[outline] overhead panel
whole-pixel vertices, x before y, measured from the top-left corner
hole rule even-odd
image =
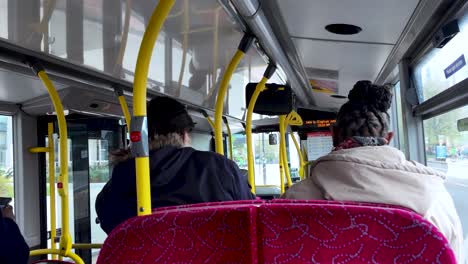
[[[397,0],[393,1],[381,0],[357,0],[353,1],[331,0],[295,0],[293,5],[291,1],[281,1],[277,0],[291,37],[298,51],[309,78],[330,81],[336,81],[336,94],[346,96],[356,81],[365,79],[375,80],[395,45],[418,4],[419,0]],[[347,100],[331,97],[330,91],[320,92],[314,91],[314,95],[317,99],[317,106],[325,108],[338,108]],[[339,35],[328,32],[324,27],[330,24],[349,24],[359,26],[363,30],[355,35]],[[337,71],[334,76],[318,74]]]
[[[278,1],[289,29],[290,37],[305,37],[323,39],[330,39],[395,44],[419,1],[417,0],[355,0],[351,1],[335,0],[295,0],[293,1]],[[327,32],[324,28],[326,25],[340,23],[357,25],[363,29],[359,34],[352,36],[341,36]]]

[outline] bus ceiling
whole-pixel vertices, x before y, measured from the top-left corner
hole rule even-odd
[[[257,50],[253,49],[238,72],[252,82],[259,82],[263,71],[269,61],[277,64],[280,74],[275,78],[281,82],[286,81],[293,90],[302,107],[332,111],[336,110],[345,102],[344,97],[357,79],[371,79],[381,84],[397,77],[395,69],[398,63],[409,56],[416,57],[425,42],[430,41],[434,31],[445,17],[465,1],[437,0],[419,1],[413,0],[398,4],[388,0],[384,4],[368,0],[358,8],[349,8],[352,3],[331,1],[324,13],[322,4],[318,1],[302,0],[291,6],[288,1],[222,0],[217,1],[190,1],[189,18],[185,17],[183,1],[177,1],[167,21],[161,38],[155,52],[160,52],[158,64],[150,82],[149,97],[163,93],[175,97],[195,108],[212,110],[211,98],[198,99],[192,92],[173,93],[171,88],[185,86],[192,90],[200,80],[194,77],[199,74],[206,87],[196,87],[199,91],[208,90],[208,97],[213,97],[222,72],[242,35],[239,31],[247,31],[254,34],[257,40]],[[127,62],[135,57],[145,24],[157,1],[133,2],[130,17],[125,17],[124,6],[122,2],[102,1],[102,6],[90,1],[78,2],[72,5],[60,3],[50,7],[38,0],[16,0],[0,7],[7,18],[7,32],[0,33],[0,53],[0,68],[20,74],[15,76],[2,71],[2,79],[8,80],[8,87],[21,85],[22,89],[9,89],[7,96],[0,99],[4,101],[21,103],[43,95],[34,79],[20,83],[25,74],[31,76],[29,70],[23,63],[25,55],[41,60],[59,90],[70,86],[111,92],[116,85],[122,87],[131,96],[134,64]],[[357,35],[340,36],[326,31],[326,25],[335,23],[329,17],[340,17],[340,13],[349,13],[349,23],[360,27]],[[119,50],[116,39],[123,39],[124,28],[116,27],[116,23],[129,20],[127,48],[124,52],[126,65],[118,75],[114,72]],[[40,39],[43,43],[29,43],[36,34],[37,28],[29,26],[45,23],[44,19],[50,20],[49,30]],[[226,115],[242,120],[241,109],[231,110]],[[176,52],[185,54],[186,65],[175,66],[182,55]],[[246,87],[237,83],[233,95]],[[102,62],[93,65],[89,60],[102,57]],[[39,15],[41,8],[47,9],[43,18]],[[384,28],[389,30],[388,34],[380,34]],[[84,12],[72,12],[79,7]],[[90,32],[91,28],[98,28],[98,32]],[[189,79],[188,72],[195,78]],[[329,82],[321,82],[325,77]]]

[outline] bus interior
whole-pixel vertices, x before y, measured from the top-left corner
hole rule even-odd
[[[376,84],[393,86],[394,98],[389,112],[394,139],[389,143],[404,153],[408,159],[416,161],[447,175],[445,186],[451,195],[463,226],[464,252],[468,252],[468,129],[468,67],[465,62],[468,51],[468,2],[463,0],[175,0],[147,59],[149,64],[144,95],[148,99],[158,95],[168,96],[184,103],[196,125],[192,133],[192,146],[198,150],[219,152],[220,140],[224,154],[238,165],[254,183],[257,196],[267,200],[279,198],[287,187],[307,177],[310,163],[332,150],[331,128],[354,83],[359,80],[370,80]],[[111,176],[113,165],[108,156],[113,152],[128,146],[131,130],[122,109],[122,99],[131,113],[140,108],[134,105],[134,83],[138,80],[137,63],[144,36],[156,7],[166,0],[0,0],[0,197],[11,197],[18,225],[31,250],[50,248],[59,242],[62,230],[60,194],[50,192],[50,170],[54,169],[58,181],[64,158],[68,164],[68,193],[69,231],[74,244],[98,245],[71,249],[86,263],[96,263],[107,236],[100,228],[95,209],[96,197]],[[260,94],[251,119],[252,145],[246,143],[249,103],[269,64],[277,68],[266,83],[266,87],[279,87],[290,92],[290,97]],[[66,118],[68,153],[61,160],[59,126],[57,109],[38,75],[42,70],[51,78]],[[228,79],[223,106],[218,110],[217,98],[240,42],[247,35],[253,43]],[[40,149],[30,149],[46,146],[53,139],[54,162]],[[285,120],[286,113],[278,114],[282,106],[298,115]],[[289,178],[281,173],[280,164],[288,168]],[[249,153],[253,160],[253,173],[249,175]],[[223,118],[221,132],[216,126],[218,116]],[[50,225],[52,216],[57,221],[53,233]],[[44,257],[31,255],[31,261]],[[51,196],[55,196],[56,204],[51,204]],[[282,133],[287,135],[283,143]]]

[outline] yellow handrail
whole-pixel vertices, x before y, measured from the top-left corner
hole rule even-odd
[[[103,244],[85,243],[76,243],[78,244],[73,244],[72,247],[74,249],[98,249],[102,248]]]
[[[148,73],[151,57],[155,43],[163,24],[176,0],[161,0],[153,13],[147,27],[143,37],[138,56],[135,72],[134,84],[133,109],[134,116],[131,122],[131,128],[132,151],[135,156],[136,172],[137,198],[137,212],[139,216],[151,214],[151,200],[150,177],[148,152],[148,141],[146,117],[147,115],[147,102],[146,98],[147,88],[147,81]]]
[[[225,72],[217,95],[215,107],[215,138],[216,152],[221,155],[224,155],[223,139],[222,130],[222,122],[224,103],[229,83],[234,72],[245,54],[251,46],[254,38],[246,33],[242,39],[239,45],[238,49],[231,60]]]
[[[55,191],[56,193],[55,186],[55,147],[53,135],[54,129],[53,123],[48,123],[48,146],[49,152],[48,163],[49,169],[48,167],[49,177],[49,187],[50,217],[51,239],[51,249],[56,250],[56,244],[55,240],[57,235],[56,232],[56,208]],[[54,255],[52,259],[56,259]]]
[[[281,121],[279,122],[280,128],[280,151],[282,159],[282,165],[285,173],[288,186],[289,187],[293,186],[292,185],[292,181],[289,169],[288,161],[287,156],[286,141],[286,129],[287,125],[286,120],[286,115],[280,115],[279,120]]]
[[[266,83],[271,77],[275,73],[276,68],[273,64],[269,64],[261,80],[257,85],[251,98],[248,105],[246,117],[246,126],[245,130],[246,134],[247,152],[248,158],[248,177],[252,190],[255,195],[256,192],[255,182],[254,163],[253,153],[252,132],[252,121],[253,111],[257,100],[261,92],[265,90]]]
[[[282,195],[285,191],[284,170],[283,159],[283,157],[282,152],[280,149],[279,154],[279,161],[280,177],[280,181],[281,193]]]
[[[50,255],[59,255],[59,256],[71,258],[76,264],[84,264],[84,261],[76,254],[70,251],[66,255],[62,254],[62,251],[57,249],[39,249],[37,250],[33,250],[30,252],[30,256]]]
[[[211,126],[212,130],[214,130],[214,123],[212,119],[205,110],[201,110],[201,112],[206,119],[210,126]]]
[[[60,137],[59,139],[60,151],[59,155],[60,159],[60,171],[59,180],[57,184],[58,191],[61,198],[62,208],[62,234],[60,238],[60,250],[63,256],[68,256],[70,252],[72,242],[71,241],[71,237],[69,231],[69,211],[68,188],[68,145],[67,126],[64,113],[64,110],[57,92],[53,84],[48,77],[43,68],[38,72],[38,76],[41,80],[48,91],[57,114],[57,119]]]
[[[289,125],[296,126],[301,126],[303,123],[302,118],[295,111],[291,111],[287,116],[285,115],[280,116],[279,120],[280,134],[280,146],[281,162],[283,167],[285,171],[286,177],[288,183],[288,187],[292,187],[292,181],[289,168],[287,156],[286,141],[287,139],[286,134],[286,130]],[[296,148],[298,148],[297,142],[295,142]],[[301,168],[303,164],[301,157]]]
[[[55,152],[53,134],[54,130],[53,123],[48,123],[48,147],[35,147],[28,149],[32,153],[44,153],[48,154],[48,163],[49,185],[49,191],[50,217],[51,239],[51,249],[56,251],[56,212],[55,189]],[[52,258],[54,261],[57,257],[53,254]]]
[[[294,134],[295,133],[291,133],[291,136],[294,143],[296,149],[298,153],[299,159],[300,164],[299,173],[301,180],[303,180],[305,175],[304,174],[305,166],[307,166],[307,162],[305,162],[303,155],[297,140]]]
[[[124,94],[123,89],[119,87],[115,87],[114,90],[114,91],[118,98],[119,103],[121,107],[122,111],[124,115],[125,120],[128,131],[130,131],[131,125],[131,116],[129,110]]]
[[[67,126],[63,107],[59,96],[53,84],[42,66],[38,63],[34,61],[28,61],[29,65],[42,82],[47,89],[57,115],[57,119],[60,137],[59,139],[60,151],[59,155],[60,159],[60,172],[59,179],[57,186],[58,191],[61,198],[62,210],[61,214],[62,232],[60,239],[59,248],[58,250],[49,249],[37,250],[30,251],[30,255],[55,254],[66,257],[70,257],[78,263],[83,263],[80,257],[70,251],[72,243],[69,227],[69,211],[68,188],[68,145]]]
[[[246,128],[245,128],[247,148],[248,164],[248,175],[249,183],[252,189],[251,188],[252,193],[256,194],[255,180],[253,151],[252,132],[252,121],[253,111],[257,100],[259,95],[265,88],[266,83],[269,79],[267,77],[263,77],[259,83],[258,83],[252,96],[250,99],[247,110],[246,119]]]

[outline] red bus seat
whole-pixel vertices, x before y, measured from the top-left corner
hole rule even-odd
[[[454,255],[443,235],[431,224],[418,215],[405,209],[367,204],[319,201],[274,201],[270,203],[259,202],[221,203],[165,208],[158,210],[152,215],[133,218],[118,226],[107,238],[98,259],[98,264],[105,263],[364,263],[456,263]]]

